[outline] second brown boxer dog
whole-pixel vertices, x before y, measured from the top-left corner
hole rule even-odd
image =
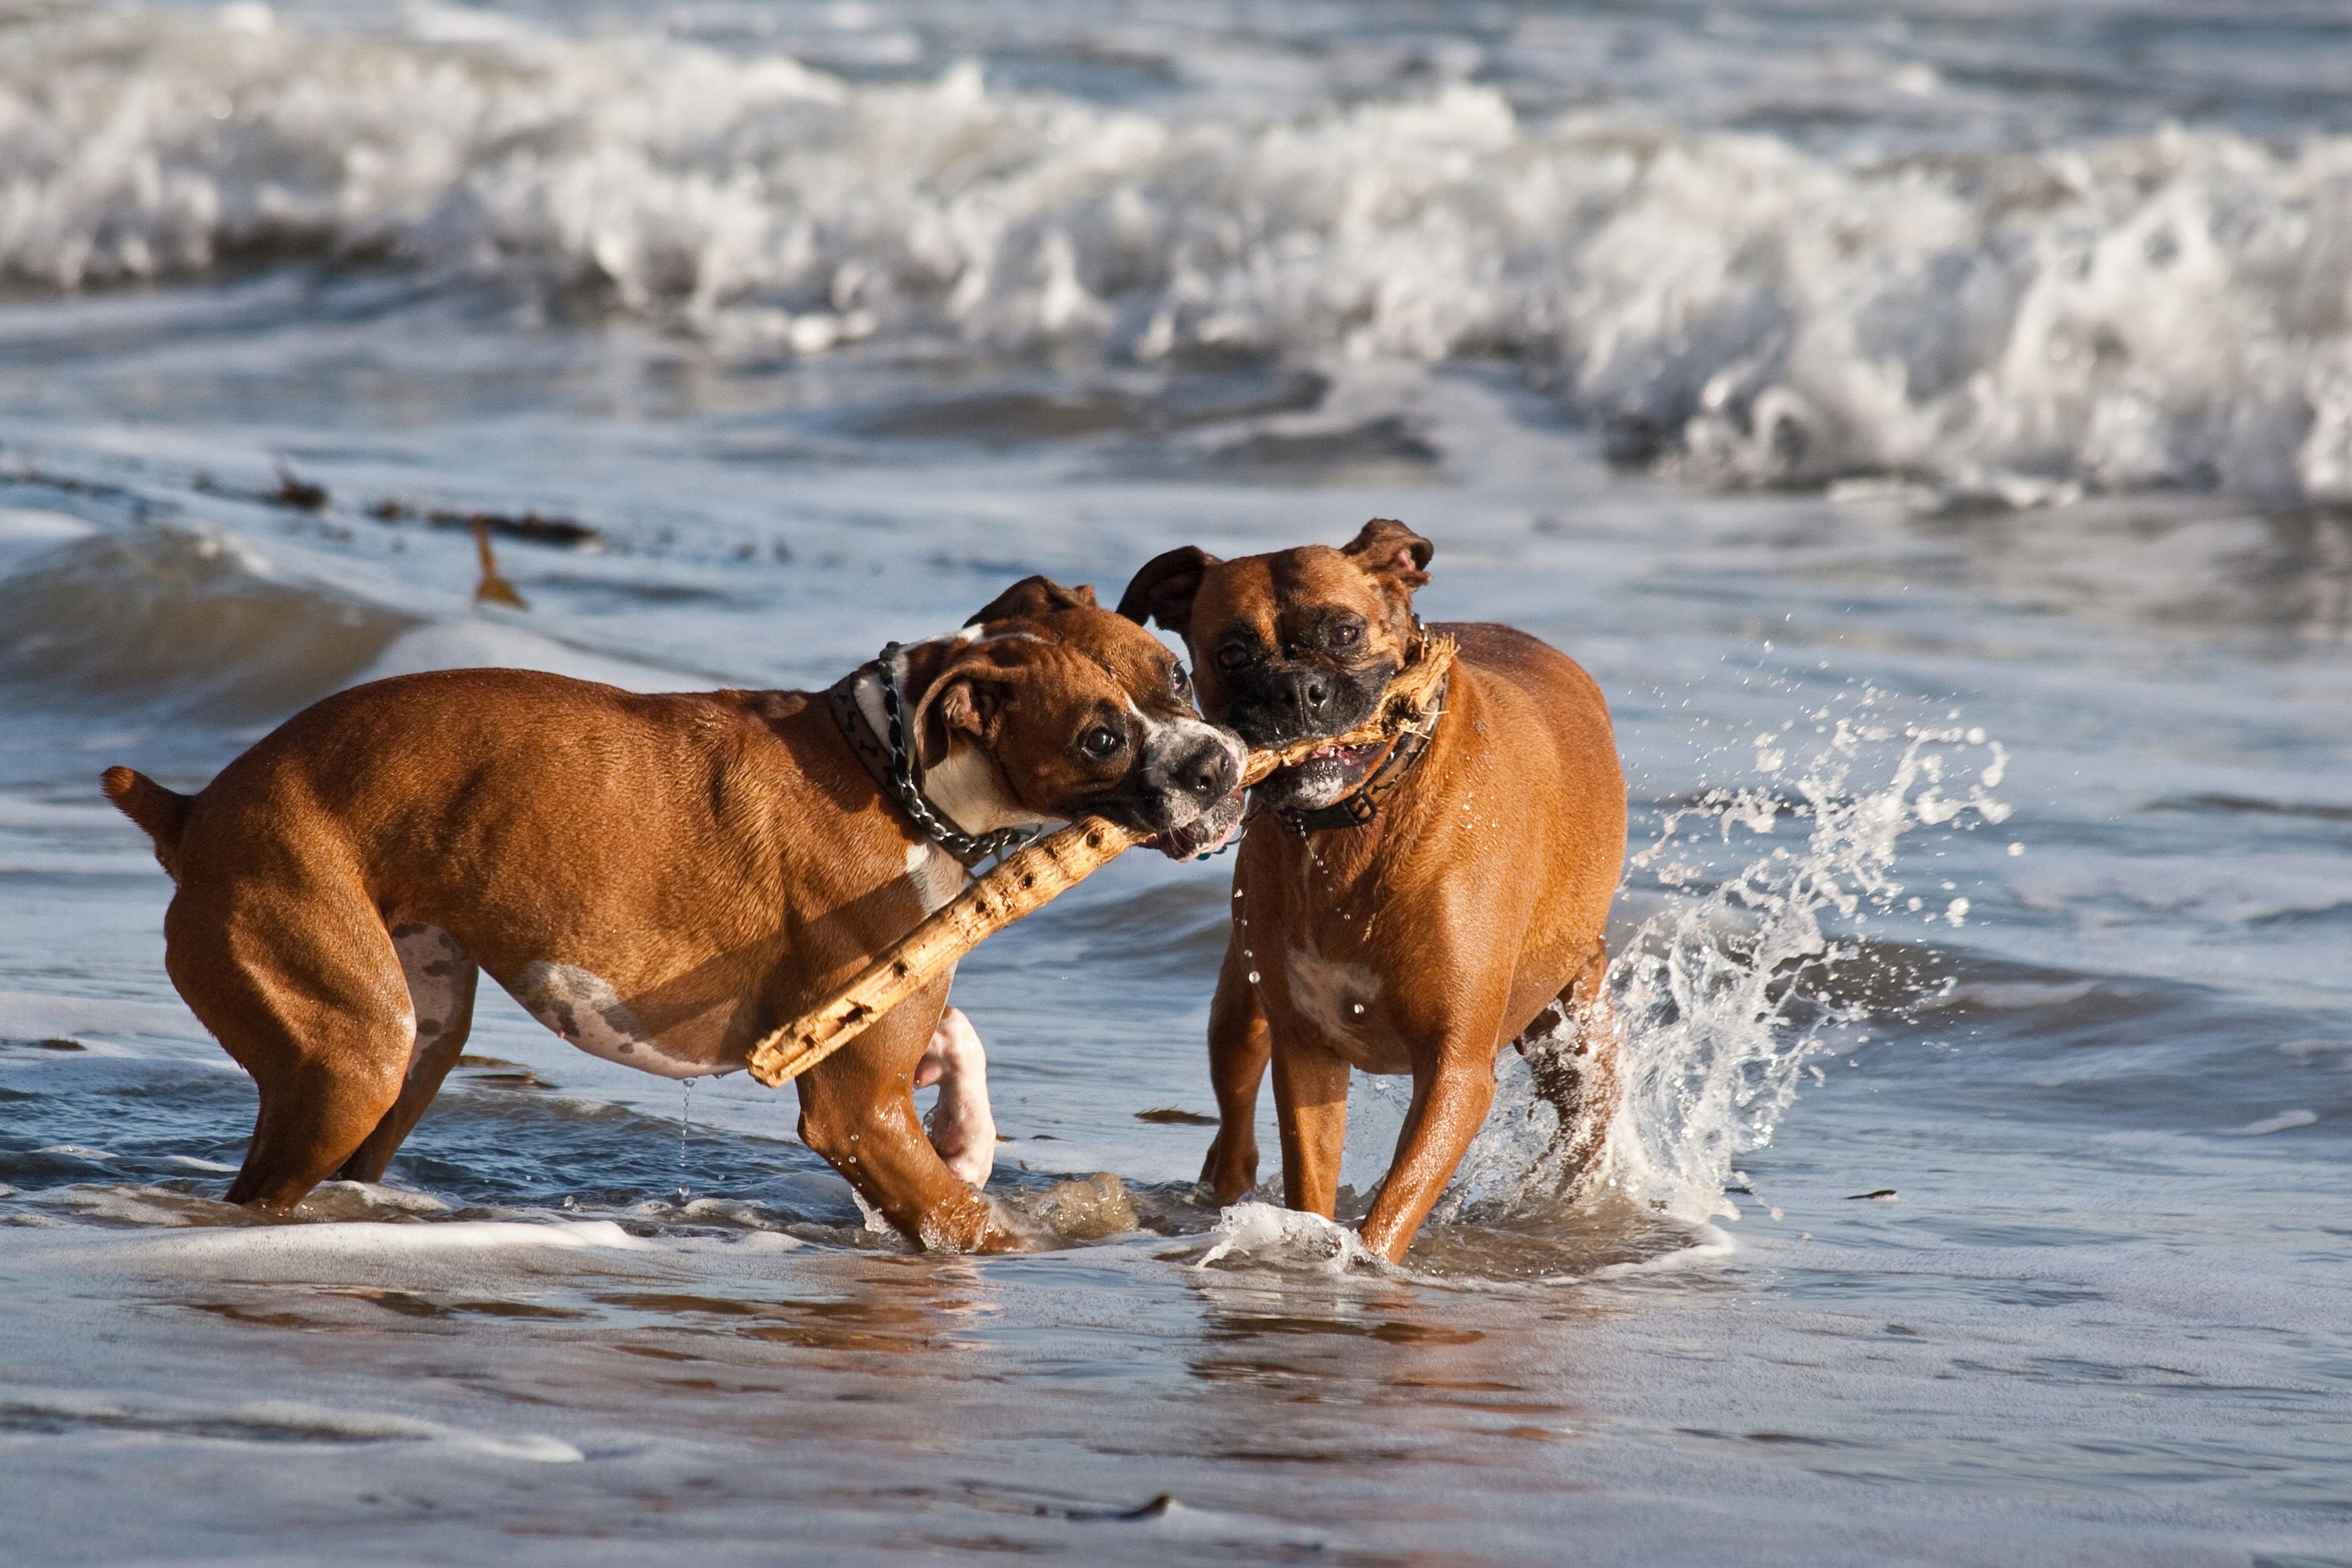
[[[1623,781],[1603,696],[1579,665],[1533,637],[1499,625],[1439,626],[1459,644],[1445,688],[1424,712],[1424,731],[1383,747],[1330,750],[1262,784],[1234,875],[1234,927],[1211,1012],[1209,1046],[1222,1121],[1202,1176],[1223,1203],[1239,1198],[1257,1179],[1253,1121],[1258,1085],[1271,1056],[1287,1205],[1331,1216],[1344,1135],[1349,1068],[1413,1077],[1413,1094],[1391,1166],[1361,1228],[1368,1247],[1401,1259],[1489,1111],[1498,1053],[1539,1023],[1571,1016],[1580,1026],[1573,1053],[1537,1058],[1538,1085],[1561,1110],[1562,1159],[1571,1167],[1597,1154],[1618,1097],[1616,1032],[1605,994],[1604,921],[1622,874],[1627,826]],[[1368,718],[1423,635],[1411,605],[1433,547],[1398,521],[1374,520],[1345,549],[1314,546],[1223,562],[1190,546],[1160,555],[1136,574],[1120,612],[1179,633],[1193,655],[1202,713],[1259,747],[1342,734]]]
[[[587,1052],[667,1077],[735,1071],[760,1036],[848,978],[953,895],[993,835],[1046,820],[1101,814],[1184,856],[1221,841],[1239,818],[1240,744],[1194,715],[1182,668],[1158,639],[1075,591],[1033,577],[996,599],[961,634],[889,649],[826,693],[731,691],[648,696],[536,672],[473,668],[393,679],[329,697],[277,729],[190,798],[121,767],[105,774],[106,794],[149,833],[177,889],[165,918],[167,971],[193,1010],[257,1083],[256,1131],[228,1199],[283,1211],[328,1176],[376,1180],[456,1061],[467,1034],[478,973],[486,971],[551,1028]],[[929,1247],[992,1249],[1021,1241],[1004,1215],[941,1161],[945,1151],[982,1181],[993,1149],[975,1147],[970,1076],[925,1138],[911,1097],[921,1072],[976,1072],[976,1041],[954,1015],[942,1028],[943,978],[798,1080],[801,1135],[902,1232]]]

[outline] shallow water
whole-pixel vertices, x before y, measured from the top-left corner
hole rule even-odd
[[[1857,25],[1832,8],[1147,7],[1113,25],[1066,7],[380,8],[324,5],[16,13],[0,21],[0,165],[27,169],[0,221],[0,1500],[27,1561],[639,1561],[653,1544],[713,1560],[882,1561],[991,1550],[1089,1562],[2352,1563],[2352,1342],[2341,1300],[2352,1234],[2352,605],[2341,68],[2352,38],[2332,8],[1906,6]],[[825,684],[883,643],[942,628],[1031,570],[1114,592],[1154,552],[1342,540],[1368,515],[1399,515],[1438,542],[1428,616],[1509,620],[1574,653],[1609,693],[1633,794],[1635,854],[1613,932],[1636,1076],[1611,1192],[1580,1208],[1547,1198],[1543,1119],[1509,1061],[1501,1109],[1403,1270],[1365,1265],[1339,1230],[1194,1195],[1209,1098],[1200,1041],[1226,908],[1225,867],[1124,861],[965,961],[955,993],[988,1038],[1003,1145],[992,1189],[1059,1229],[1065,1248],[992,1260],[910,1256],[793,1136],[790,1100],[739,1079],[680,1087],[587,1058],[489,994],[462,1067],[380,1188],[326,1188],[299,1225],[260,1226],[216,1203],[250,1123],[251,1088],[180,1006],[160,967],[164,880],[94,775],[124,761],[189,789],[304,702],[367,676],[466,663],[527,663],[640,687]],[[500,543],[528,611],[474,608],[472,544],[432,511],[577,518],[593,546]],[[1344,1180],[1368,1190],[1395,1135],[1402,1086],[1359,1079]],[[328,500],[278,505],[281,467]]]

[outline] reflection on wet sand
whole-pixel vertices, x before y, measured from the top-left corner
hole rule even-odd
[[[1206,1458],[1317,1466],[1393,1461],[1443,1440],[1459,1463],[1480,1464],[1484,1456],[1465,1438],[1549,1439],[1570,1437],[1584,1421],[1575,1405],[1562,1399],[1557,1373],[1530,1367],[1530,1347],[1508,1331],[1477,1326],[1490,1315],[1475,1297],[1462,1300],[1402,1282],[1350,1282],[1342,1290],[1296,1283],[1242,1282],[1206,1274],[1193,1287],[1203,1313],[1185,1361],[1196,1384]],[[1563,1302],[1566,1316],[1598,1317]]]

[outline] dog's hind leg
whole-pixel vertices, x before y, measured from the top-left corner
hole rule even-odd
[[[468,1037],[479,974],[478,965],[440,928],[425,924],[403,923],[393,926],[391,934],[409,994],[415,1022],[406,1073],[396,1101],[337,1173],[342,1180],[380,1181],[394,1153],[432,1101],[449,1070],[457,1062]]]
[[[1597,941],[1584,966],[1515,1044],[1528,1061],[1536,1094],[1553,1106],[1559,1121],[1548,1160],[1560,1178],[1560,1190],[1568,1191],[1594,1168],[1622,1094],[1620,1061],[1622,1034],[1607,990],[1608,960],[1605,946]],[[1574,1025],[1572,1036],[1563,1036],[1562,1025]]]
[[[165,916],[167,970],[194,1013],[255,1079],[260,1100],[253,1139],[227,1200],[281,1211],[291,1207],[348,1160],[399,1099],[415,1023],[393,940],[355,878],[294,876],[184,885]]]

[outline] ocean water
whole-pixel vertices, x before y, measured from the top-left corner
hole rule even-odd
[[[0,8],[0,1559],[37,1563],[901,1562],[1005,1553],[1083,1563],[2352,1564],[2352,16],[2335,5],[1920,0],[1880,5],[823,4],[377,5],[315,4]],[[1201,1037],[1227,906],[1227,865],[1123,861],[965,961],[955,992],[987,1039],[1003,1143],[992,1186],[1066,1245],[986,1260],[913,1254],[793,1137],[791,1099],[737,1078],[679,1087],[582,1056],[488,994],[466,1062],[379,1187],[330,1186],[286,1225],[220,1205],[254,1100],[162,973],[163,875],[94,783],[115,762],[190,789],[305,702],[373,675],[467,664],[528,664],[639,688],[826,684],[884,643],[946,627],[1030,571],[1114,594],[1139,563],[1181,542],[1228,554],[1348,537],[1370,515],[1400,516],[1437,542],[1426,615],[1521,625],[1591,668],[1614,709],[1635,839],[1612,934],[1633,1086],[1601,1198],[1564,1204],[1517,1059],[1490,1126],[1403,1268],[1367,1263],[1343,1228],[1194,1192],[1211,1110]],[[1358,1079],[1344,1178],[1357,1205],[1385,1166],[1403,1086]],[[528,608],[475,605],[474,513]]]

